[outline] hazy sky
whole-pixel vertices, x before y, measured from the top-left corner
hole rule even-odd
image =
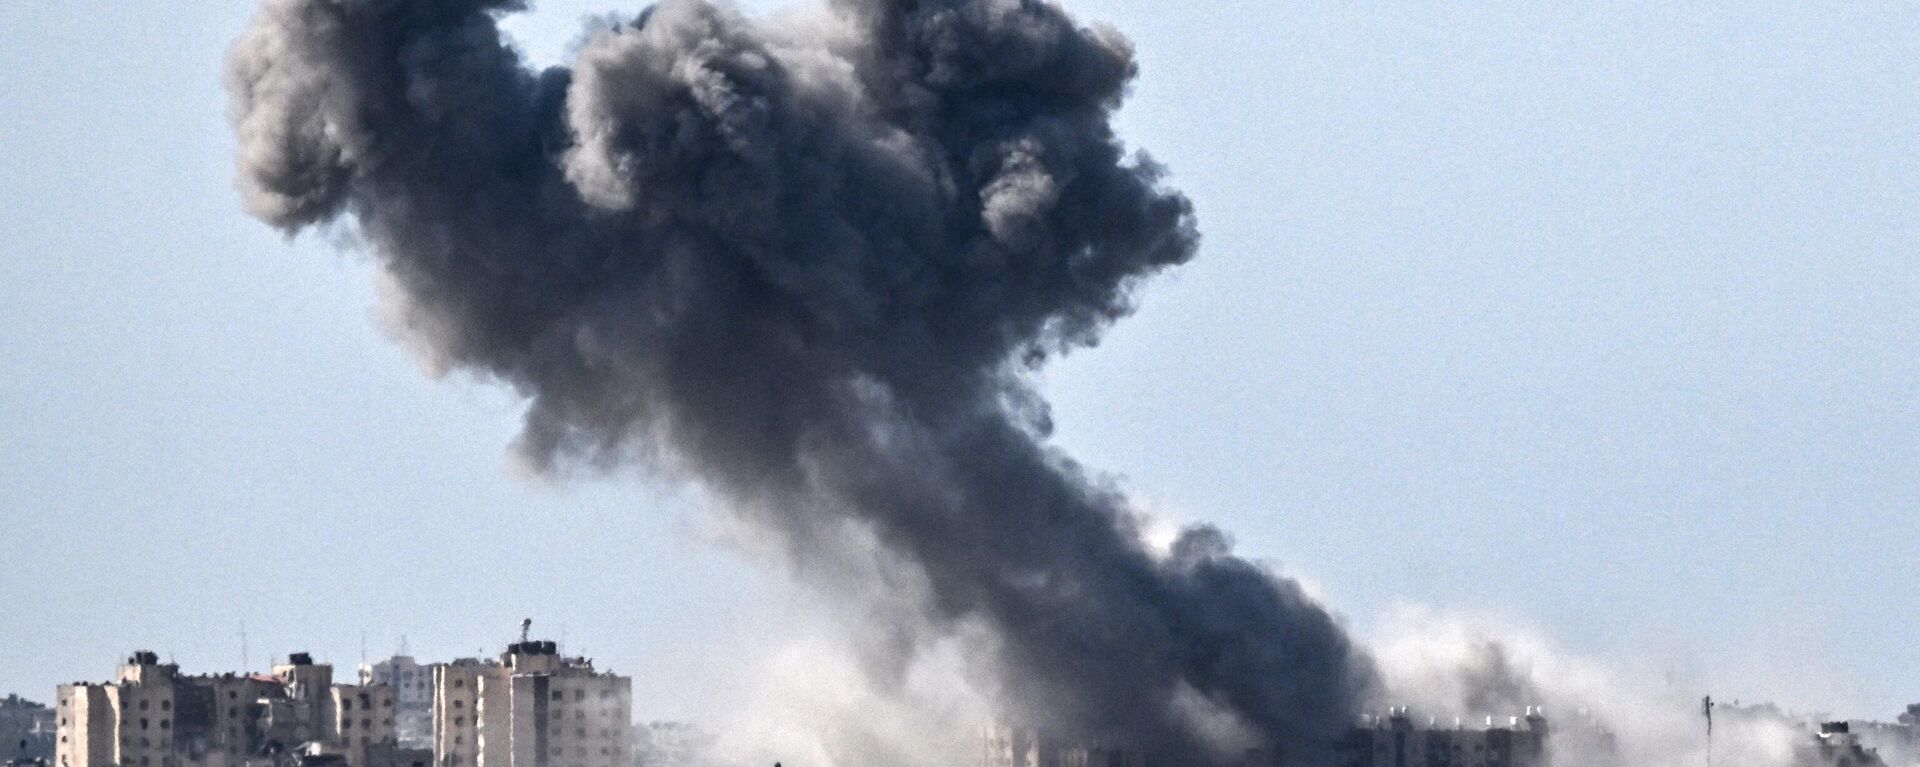
[[[1399,606],[1422,605],[1534,627],[1573,651],[1723,696],[1882,718],[1920,697],[1920,32],[1920,11],[1898,3],[1512,4],[1522,11],[1435,5],[1081,0],[1078,15],[1115,24],[1137,43],[1143,74],[1120,123],[1196,200],[1206,241],[1196,263],[1146,285],[1141,312],[1046,374],[1062,445],[1174,520],[1221,522],[1249,552],[1314,583],[1363,636]],[[813,611],[778,570],[719,545],[698,502],[638,473],[546,483],[512,475],[503,456],[520,408],[510,393],[462,377],[433,381],[379,329],[371,264],[314,237],[289,242],[239,212],[219,70],[252,0],[14,2],[0,9],[0,500],[0,689],[48,699],[56,682],[106,677],[127,650],[151,647],[200,672],[238,667],[244,622],[254,667],[301,648],[342,665],[393,650],[401,634],[424,659],[498,650],[522,619],[634,677],[639,716],[693,716],[725,703],[761,654]],[[511,26],[537,62],[559,62],[584,13],[638,10],[586,0],[547,0]]]

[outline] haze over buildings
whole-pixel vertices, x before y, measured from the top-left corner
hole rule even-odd
[[[405,655],[365,664],[362,684],[337,683],[331,666],[296,652],[269,673],[188,674],[148,650],[132,653],[108,682],[61,684],[52,709],[13,696],[0,701],[0,734],[24,737],[4,767],[746,767],[769,758],[798,767],[820,762],[860,767],[831,756],[745,740],[681,721],[635,724],[637,706],[631,678],[595,668],[588,658],[562,654],[556,642],[529,639],[524,635],[496,657],[423,662]],[[1770,706],[1707,701],[1698,709],[1645,710],[1631,716],[1578,711],[1555,717],[1532,705],[1511,715],[1474,715],[1400,706],[1358,717],[1324,750],[1249,739],[1216,760],[1231,767],[1690,767],[1711,752],[1721,764],[1743,767],[1920,767],[1920,703],[1886,721],[1835,721]],[[944,733],[922,732],[926,752],[907,764],[921,767],[1189,767],[1121,745],[1076,739],[1003,717],[972,729],[964,754],[937,750]],[[399,690],[380,678],[406,679],[425,674],[428,748],[411,748],[399,741]],[[1558,681],[1535,676],[1524,684],[1551,691]],[[1500,690],[1474,689],[1483,701]],[[1678,740],[1660,740],[1659,732],[1678,733]]]
[[[1123,128],[1170,164],[1206,225],[1205,256],[1146,294],[1149,312],[1049,382],[1058,407],[1022,399],[1092,471],[1121,471],[1166,519],[1230,521],[1247,550],[1320,583],[1303,591],[1344,611],[1362,637],[1395,600],[1519,614],[1599,657],[1698,687],[1836,707],[1835,720],[1884,713],[1912,687],[1914,591],[1881,586],[1912,579],[1914,332],[1914,45],[1903,8],[1732,4],[1404,8],[1395,13],[1255,4],[1225,25],[1216,14],[1093,1],[1072,6],[1085,21],[1112,20],[1135,40],[1142,69]],[[365,326],[368,260],[320,255],[352,231],[287,243],[234,221],[216,61],[250,6],[124,2],[73,11],[58,3],[12,3],[0,12],[0,52],[14,78],[0,98],[14,122],[0,134],[6,241],[0,343],[14,363],[0,388],[10,456],[0,490],[15,525],[4,550],[18,655],[6,686],[45,701],[54,680],[90,676],[134,628],[195,658],[231,656],[232,618],[152,594],[198,594],[209,604],[276,604],[283,638],[324,614],[360,628],[407,620],[446,627],[468,606],[513,612],[554,592],[592,594],[570,609],[631,628],[612,657],[676,701],[755,674],[753,638],[784,595],[694,567],[647,500],[615,481],[579,496],[492,479],[519,401],[458,376],[427,386]],[[1045,173],[1012,173],[996,186],[998,232],[1024,238],[1022,198],[1046,199]],[[859,718],[868,692],[915,692],[925,666],[877,662],[871,683],[838,699]],[[573,60],[575,3],[537,3],[566,22],[530,71]],[[907,630],[845,651],[868,661],[937,633]],[[749,535],[740,547],[785,568],[792,537]],[[597,352],[618,333],[555,333],[549,345]],[[1689,694],[1641,721],[1695,722]],[[313,135],[338,138],[368,123],[323,119]],[[349,162],[391,166],[404,154],[346,152]],[[1834,530],[1862,542],[1833,567]],[[543,577],[501,576],[515,560],[533,561]],[[421,569],[465,572],[456,584],[412,576]],[[923,624],[867,614],[861,627]],[[642,170],[617,158],[584,170]],[[1415,707],[1447,721],[1456,706]],[[433,37],[491,45],[486,34]]]

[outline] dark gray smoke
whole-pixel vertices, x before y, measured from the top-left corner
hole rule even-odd
[[[1094,342],[1104,326],[1128,310],[1135,281],[1192,257],[1197,239],[1189,201],[1161,185],[1157,166],[1124,150],[1108,123],[1135,69],[1128,43],[1109,29],[1083,27],[1043,0],[846,0],[776,21],[756,21],[699,0],[668,0],[587,39],[571,67],[530,71],[498,30],[495,15],[522,7],[515,0],[269,0],[231,58],[230,77],[243,192],[253,214],[288,232],[345,218],[397,286],[407,328],[440,368],[473,370],[509,383],[531,400],[517,452],[540,469],[568,460],[613,464],[632,458],[687,471],[798,548],[851,520],[929,583],[928,605],[901,636],[939,636],[962,624],[985,627],[996,640],[992,673],[1008,715],[1070,738],[1140,748],[1172,765],[1215,762],[1191,716],[1192,700],[1234,715],[1260,738],[1304,750],[1326,742],[1351,721],[1374,674],[1331,616],[1293,584],[1233,555],[1217,530],[1192,529],[1163,557],[1145,546],[1124,500],[1043,444],[1050,425],[1026,375],[1050,356]]]

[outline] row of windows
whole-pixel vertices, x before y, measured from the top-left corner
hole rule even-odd
[[[556,757],[564,756],[564,749],[558,748],[551,748],[550,755]],[[587,756],[587,749],[584,747],[577,747],[574,755],[582,757]],[[603,747],[598,750],[600,755],[605,756],[609,755],[613,752],[609,748]]]
[[[584,701],[586,698],[586,690],[577,688],[574,692],[573,699],[577,701]],[[614,697],[614,691],[611,689],[602,689],[599,693],[599,698],[604,699],[608,699]],[[555,701],[563,700],[565,690],[554,690],[551,694],[551,699]]]
[[[598,736],[602,738],[607,738],[612,737],[612,731],[607,728],[603,728],[598,731]],[[587,730],[584,728],[575,728],[574,733],[575,737],[583,738],[587,737]],[[563,731],[554,733],[557,735],[564,735]]]

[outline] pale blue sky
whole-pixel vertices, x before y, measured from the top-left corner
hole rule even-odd
[[[1206,240],[1201,259],[1147,286],[1142,312],[1047,375],[1063,445],[1179,520],[1215,520],[1235,532],[1246,551],[1314,581],[1363,635],[1400,603],[1503,616],[1605,662],[1670,670],[1717,695],[1881,717],[1920,697],[1920,21],[1920,9],[1897,3],[1503,4],[1307,4],[1080,0],[1080,16],[1112,22],[1137,42],[1144,72],[1121,124],[1196,199]],[[707,542],[700,508],[640,475],[546,485],[514,477],[502,457],[519,409],[511,395],[461,379],[430,381],[376,326],[370,264],[309,237],[289,243],[238,212],[219,67],[252,2],[0,2],[0,510],[9,524],[0,541],[0,689],[46,699],[57,681],[103,677],[124,651],[149,646],[201,671],[235,667],[244,619],[255,663],[300,648],[346,665],[406,634],[425,658],[495,649],[525,616],[640,681],[640,716],[700,714],[739,681],[729,657],[764,648],[770,628],[807,612],[778,571]],[[558,60],[584,13],[623,9],[597,0],[548,0],[512,26],[538,60]]]

